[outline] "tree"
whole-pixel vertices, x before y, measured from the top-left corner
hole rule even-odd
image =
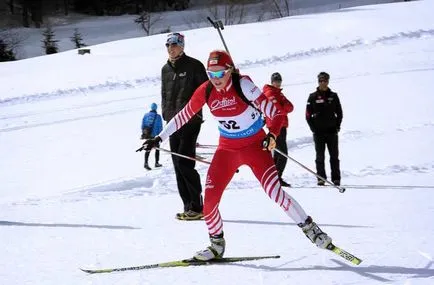
[[[15,60],[17,57],[17,53],[26,37],[21,33],[18,31],[14,30],[9,27],[5,27],[7,28],[0,28],[0,40],[2,45],[2,51],[4,51],[3,55],[6,54],[12,54]]]
[[[291,4],[292,0],[272,0],[273,13],[279,18],[286,17],[291,15]]]
[[[54,32],[50,26],[49,26],[44,30],[43,34],[44,38],[42,41],[43,43],[43,47],[47,55],[56,53],[58,52],[58,48],[57,43],[59,41],[54,39],[55,35]]]
[[[31,2],[30,0],[30,5],[31,19],[35,25],[36,28],[40,28],[43,22],[43,15],[42,0],[32,0]]]
[[[69,0],[64,0],[64,15],[68,15],[69,13]]]
[[[12,61],[16,60],[15,55],[13,50],[9,47],[8,46],[4,40],[0,38],[0,62]]]
[[[141,27],[145,32],[148,37],[151,33],[151,30],[155,23],[161,20],[161,14],[152,13],[145,11],[141,13],[141,15],[134,20],[135,23],[141,26]]]
[[[73,36],[70,38],[71,40],[74,44],[75,48],[80,48],[86,46],[86,45],[83,41],[82,37],[77,28],[76,29],[75,27]]]
[[[221,19],[224,25],[228,25],[239,24],[244,23],[245,20],[247,4],[251,1],[248,0],[214,0],[208,9],[208,14],[214,19]]]

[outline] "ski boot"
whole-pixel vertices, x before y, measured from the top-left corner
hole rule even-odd
[[[144,168],[148,170],[151,170],[151,168],[150,168],[148,163],[145,163]]]
[[[219,235],[215,236],[210,236],[210,239],[211,245],[206,248],[206,249],[199,251],[195,254],[193,258],[197,260],[206,261],[214,259],[218,259],[223,257],[225,250],[225,240],[223,236],[223,232]]]
[[[163,165],[158,162],[156,162],[155,165],[156,168],[161,167],[163,167],[161,166]]]
[[[325,249],[332,243],[332,239],[325,233],[319,228],[315,222],[314,223],[312,219],[310,216],[306,219],[305,223],[302,223],[298,224],[298,225],[309,239],[310,240],[320,248]]]

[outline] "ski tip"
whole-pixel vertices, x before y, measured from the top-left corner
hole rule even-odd
[[[89,274],[102,273],[109,273],[113,271],[112,269],[98,269],[100,270],[86,269],[80,268],[80,270],[84,272]]]

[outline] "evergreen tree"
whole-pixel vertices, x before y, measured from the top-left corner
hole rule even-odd
[[[0,39],[0,62],[12,61],[16,60],[15,55],[12,49],[9,48],[7,44],[2,40],[4,39]]]
[[[86,45],[83,41],[83,39],[77,28],[75,30],[74,28],[74,33],[72,37],[70,38],[71,40],[74,44],[75,48],[79,49],[77,48],[85,47]]]
[[[53,29],[52,31],[51,27],[47,27],[45,31],[43,33],[44,39],[42,40],[43,44],[43,47],[47,55],[56,53],[58,52],[58,48],[57,43],[59,41],[54,39],[55,35]]]

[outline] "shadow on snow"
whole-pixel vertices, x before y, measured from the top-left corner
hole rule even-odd
[[[26,223],[20,222],[4,221],[0,221],[0,226],[17,226],[38,227],[56,227],[77,228],[88,228],[109,229],[118,230],[123,229],[129,229],[133,230],[136,229],[141,229],[139,228],[128,226],[124,226],[102,225],[96,225],[80,224],[76,224],[54,223]]]

